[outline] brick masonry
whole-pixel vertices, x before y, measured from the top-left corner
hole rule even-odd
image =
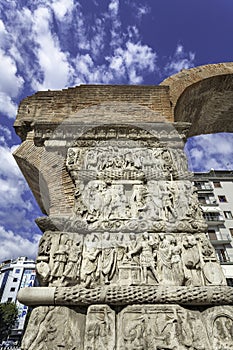
[[[188,70],[184,70],[177,74],[168,78],[158,86],[84,85],[59,91],[42,91],[24,99],[20,104],[15,124],[16,131],[23,141],[22,145],[15,151],[14,156],[24,175],[42,211],[48,215],[71,215],[74,202],[73,195],[74,186],[66,169],[64,156],[56,152],[47,152],[43,146],[36,143],[34,137],[34,130],[36,123],[49,129],[52,125],[58,126],[67,119],[71,119],[83,124],[100,123],[147,123],[163,121],[171,122],[176,121],[191,122],[191,126],[189,136],[204,133],[223,131],[233,132],[233,63],[224,63],[199,67]]]

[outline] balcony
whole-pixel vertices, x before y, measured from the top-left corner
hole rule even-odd
[[[233,248],[229,248],[225,249],[216,249],[216,253],[218,260],[219,261],[221,265],[233,265]]]
[[[204,218],[206,221],[208,225],[216,225],[220,223],[222,223],[226,220],[222,216],[216,213],[206,213],[204,212],[203,214]]]
[[[210,240],[213,245],[225,244],[229,244],[232,240],[231,236],[227,233],[223,233],[217,232],[215,234],[211,233],[212,234],[208,233],[208,235]]]
[[[199,192],[207,192],[205,191],[209,192],[213,192],[214,189],[213,188],[211,184],[207,183],[203,184],[194,184],[198,191]]]

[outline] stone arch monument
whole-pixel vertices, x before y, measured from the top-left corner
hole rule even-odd
[[[228,287],[212,246],[206,237],[206,225],[199,206],[196,192],[183,150],[184,143],[187,137],[203,133],[222,131],[232,132],[232,63],[200,67],[183,71],[167,79],[158,86],[131,86],[95,85],[81,86],[60,91],[39,92],[21,102],[14,128],[23,141],[14,155],[45,217],[37,218],[37,223],[44,233],[39,244],[36,266],[40,287],[22,289],[17,297],[21,302],[34,307],[22,344],[22,350],[62,349],[73,350],[157,350],[202,350],[233,349],[233,289]]]

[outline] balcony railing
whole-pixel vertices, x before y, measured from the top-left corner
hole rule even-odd
[[[204,219],[209,222],[222,222],[226,220],[222,217],[224,216],[218,215],[210,215],[209,213],[207,214],[208,213],[203,213]]]
[[[209,190],[213,191],[213,186],[210,184],[205,184],[201,185],[199,184],[195,184],[195,186],[197,189],[197,190],[201,191],[202,190],[206,190],[211,191]]]
[[[208,236],[210,240],[213,245],[224,244],[230,243],[232,240],[231,236],[227,233],[223,233],[217,232],[213,235],[214,234],[208,234]]]

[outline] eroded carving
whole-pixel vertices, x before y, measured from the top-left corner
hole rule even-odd
[[[120,313],[118,325],[118,334],[122,334],[118,339],[118,344],[117,349],[128,349],[126,350],[145,349],[151,350],[158,349],[164,349],[173,350],[177,349],[182,350],[190,349],[197,350],[205,350],[210,349],[210,346],[204,324],[201,319],[201,314],[198,312],[186,310],[178,306],[167,306],[163,305],[153,306],[154,305],[144,306],[131,306],[126,308]]]
[[[77,313],[73,310],[66,307],[55,307],[52,306],[48,307],[38,307],[33,310],[30,319],[29,325],[24,336],[21,347],[22,350],[52,350],[56,349],[79,350],[83,348],[85,318],[81,313]],[[61,329],[61,324],[62,326],[62,332]]]
[[[111,310],[109,306],[105,305],[95,305],[88,308],[85,333],[84,350],[115,350],[115,311]]]
[[[193,234],[189,233],[182,233],[178,235],[174,233],[154,232],[131,233],[111,232],[95,232],[82,236],[81,234],[64,232],[47,232],[42,237],[36,266],[37,272],[41,285],[60,286],[82,285],[89,289],[109,284],[116,285],[156,285],[193,286],[216,285],[226,285],[226,281],[215,254],[214,249],[207,239],[204,233]]]
[[[38,258],[37,256],[36,267],[37,275],[41,285],[71,285],[80,283],[80,272],[82,257],[82,253],[83,237],[77,234],[47,231],[42,237],[39,245]]]

